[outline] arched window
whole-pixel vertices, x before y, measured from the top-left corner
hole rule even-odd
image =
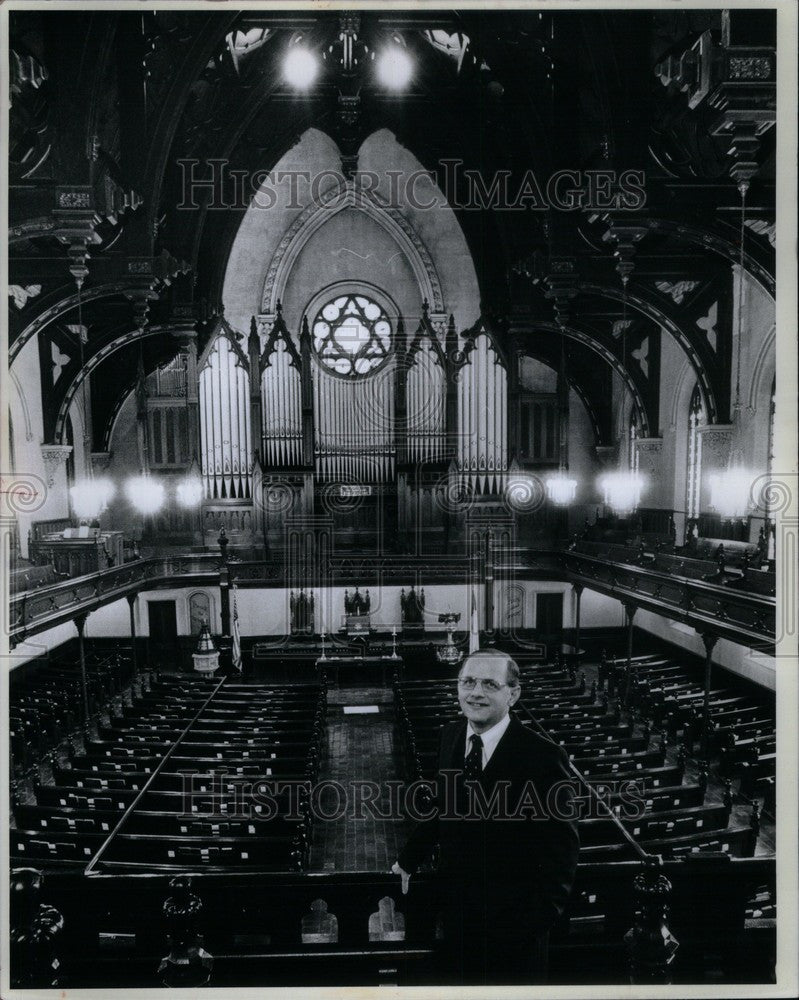
[[[314,347],[322,364],[340,375],[353,377],[366,374],[381,366],[389,355],[391,347],[391,325],[385,312],[379,304],[363,295],[345,294],[330,301],[320,309],[313,323],[312,331]]]
[[[706,423],[706,413],[698,384],[694,389],[689,406],[688,431],[686,514],[688,518],[698,518],[700,509],[701,473],[701,436],[698,429]]]

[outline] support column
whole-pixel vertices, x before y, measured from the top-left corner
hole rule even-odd
[[[717,640],[716,636],[706,633],[701,635],[706,652],[704,686],[701,752],[703,761],[710,762],[710,728],[711,724],[710,713],[710,696],[712,672],[712,654]]]
[[[78,633],[79,660],[81,673],[81,681],[83,705],[83,719],[84,725],[88,725],[90,714],[87,681],[85,656],[84,633],[85,624],[88,617],[88,613],[83,613],[76,616],[74,620]]]
[[[132,647],[133,673],[134,682],[139,675],[136,628],[135,621],[135,603],[139,594],[133,593],[126,596],[129,606],[130,628]]]
[[[580,654],[581,602],[581,597],[584,587],[579,584],[574,584],[573,588],[576,600],[575,617],[575,649],[574,660],[575,664],[579,665]]]
[[[457,468],[458,436],[460,429],[458,425],[458,375],[459,367],[457,363],[458,351],[458,339],[453,315],[450,313],[445,338],[446,372],[446,388],[445,411],[447,473],[444,484],[445,500],[443,506],[444,552],[449,554],[453,546],[458,514],[454,508],[453,498],[458,491],[453,488],[453,483],[457,481],[458,472]],[[419,515],[417,511],[417,524]]]
[[[632,666],[633,644],[633,627],[634,617],[638,609],[636,605],[625,601],[624,606],[627,622],[627,652],[626,679],[624,697],[624,702],[627,707],[629,705],[632,691]]]
[[[230,589],[231,583],[227,555],[228,540],[223,528],[218,539],[222,555],[222,562],[219,575],[220,583],[220,600],[221,636],[219,645],[220,655],[220,663],[225,671],[229,670],[232,664],[232,651],[230,601]]]
[[[494,573],[493,536],[490,528],[485,534],[485,576],[484,599],[484,627],[488,644],[493,644],[494,638]]]
[[[312,353],[311,338],[307,318],[303,316],[300,336],[301,372],[301,389],[302,411],[303,446],[302,463],[307,468],[313,470],[314,466],[314,440],[315,436],[313,398],[313,386],[311,370],[311,361]]]

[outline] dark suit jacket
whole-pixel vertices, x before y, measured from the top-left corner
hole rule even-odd
[[[492,794],[507,788],[510,816],[520,801],[530,805],[526,815],[516,819],[489,815],[484,819],[454,815],[446,791],[453,783],[452,769],[462,772],[467,724],[465,719],[444,726],[441,736],[437,785],[437,816],[417,826],[397,861],[410,874],[429,858],[436,843],[440,846],[439,871],[450,887],[449,901],[460,913],[471,908],[475,932],[510,941],[527,939],[546,932],[562,910],[571,889],[577,863],[579,846],[576,819],[569,816],[573,793],[567,755],[558,745],[523,726],[514,716],[500,740],[479,780],[483,799],[490,803]],[[548,797],[556,799],[554,816]]]

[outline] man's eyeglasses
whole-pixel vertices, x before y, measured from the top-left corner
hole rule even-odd
[[[491,693],[495,693],[504,687],[510,686],[505,683],[500,683],[492,679],[479,679],[469,676],[458,678],[457,684],[465,690],[472,691],[479,684],[482,690]]]

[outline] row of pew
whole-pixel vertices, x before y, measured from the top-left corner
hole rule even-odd
[[[667,736],[656,737],[648,722],[622,717],[621,706],[586,685],[585,678],[559,664],[521,667],[522,694],[514,710],[522,723],[538,728],[566,751],[585,798],[594,797],[593,809],[585,808],[579,824],[581,863],[621,860],[637,856],[632,841],[649,854],[673,857],[700,852],[723,852],[737,857],[754,855],[759,819],[747,827],[730,828],[732,797],[728,788],[721,803],[706,802],[707,775],[694,782],[685,781],[685,754],[672,761],[667,758]],[[460,711],[454,681],[398,681],[394,690],[411,776],[429,779],[434,777],[440,725],[457,717]],[[640,791],[631,810],[618,786],[633,780]],[[608,812],[595,804],[597,795],[608,803]]]
[[[17,779],[30,772],[37,763],[50,754],[65,737],[79,726],[86,723],[80,666],[73,659],[55,659],[39,664],[33,677],[23,683],[11,684],[9,710],[10,749],[13,773]],[[127,652],[117,651],[112,653],[88,652],[85,659],[87,699],[90,713],[94,714],[132,683],[134,671],[132,658]]]
[[[246,684],[182,675],[158,675],[129,705],[121,704],[79,748],[75,740],[65,760],[52,764],[52,782],[36,781],[34,802],[13,802],[12,861],[60,867],[94,864],[102,871],[139,870],[301,870],[309,858],[310,814],[306,785],[316,781],[325,711],[325,691],[318,686]],[[276,781],[290,786],[286,791],[275,787]]]
[[[776,744],[775,704],[771,693],[764,691],[760,695],[734,687],[728,682],[715,682],[711,680],[709,695],[709,729],[707,740],[710,761],[717,762],[719,777],[730,780],[740,780],[739,791],[745,797],[760,804],[773,817],[775,812]],[[603,658],[599,671],[600,685],[611,695],[624,694],[631,709],[643,719],[666,733],[670,739],[679,739],[690,752],[697,743],[701,747],[704,728],[704,680],[688,667],[669,658],[656,655],[641,655],[631,659],[631,668],[628,685],[627,658],[613,659]]]

